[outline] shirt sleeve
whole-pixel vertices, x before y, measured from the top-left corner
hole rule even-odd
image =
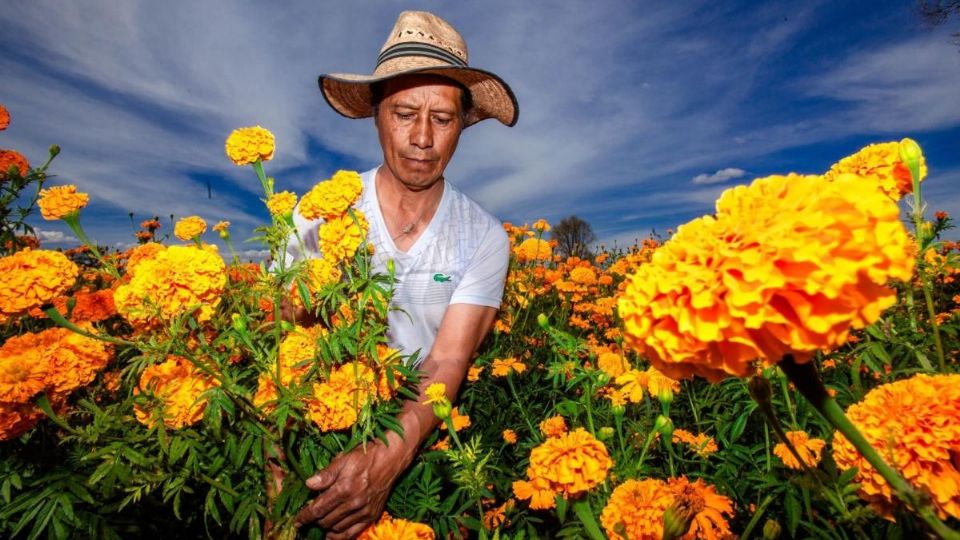
[[[509,241],[505,231],[500,226],[492,226],[487,232],[483,240],[472,258],[457,287],[451,296],[450,304],[469,304],[499,308],[502,298],[504,286],[509,264]]]

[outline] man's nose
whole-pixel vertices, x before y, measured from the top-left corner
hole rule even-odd
[[[415,122],[411,134],[411,144],[420,148],[428,148],[432,147],[433,139],[432,125],[429,116],[419,116]]]

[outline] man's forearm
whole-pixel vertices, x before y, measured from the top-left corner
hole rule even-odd
[[[391,454],[396,458],[401,471],[413,461],[421,444],[439,423],[439,419],[434,415],[432,406],[423,404],[425,397],[423,392],[431,383],[444,383],[448,399],[453,402],[464,379],[468,368],[468,360],[447,359],[440,361],[429,355],[424,361],[421,368],[425,373],[420,381],[417,401],[405,401],[398,419],[403,428],[403,436],[391,431],[388,435],[388,447],[392,450]]]

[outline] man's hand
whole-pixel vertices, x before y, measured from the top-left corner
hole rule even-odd
[[[360,446],[352,451],[338,456],[325,468],[306,481],[307,487],[321,492],[296,515],[297,525],[315,523],[327,531],[326,538],[330,540],[342,540],[356,537],[367,527],[379,520],[397,476],[402,469],[397,469],[398,461],[381,441],[377,441],[368,445],[366,451]]]

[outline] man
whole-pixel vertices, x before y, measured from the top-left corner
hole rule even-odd
[[[467,46],[457,31],[440,17],[424,12],[402,12],[381,51],[373,76],[338,74],[320,76],[319,85],[329,105],[349,118],[373,117],[383,152],[383,165],[362,175],[364,191],[357,205],[369,222],[368,242],[374,245],[374,271],[385,272],[387,261],[393,259],[398,279],[393,303],[403,311],[392,311],[388,319],[390,344],[405,354],[421,353],[421,393],[430,383],[445,383],[448,399],[454,399],[469,367],[471,357],[492,325],[501,300],[509,257],[509,243],[499,221],[444,180],[444,173],[465,127],[491,117],[510,127],[516,123],[518,110],[512,90],[494,74],[467,66]],[[353,538],[379,518],[395,481],[413,460],[419,447],[438,422],[422,395],[419,400],[406,402],[399,417],[404,436],[390,432],[388,445],[378,441],[338,457],[306,482],[309,488],[320,493],[297,515],[298,524],[315,523],[327,530],[329,539]],[[317,223],[301,220],[296,223],[307,253],[291,252],[292,257],[317,256]]]

